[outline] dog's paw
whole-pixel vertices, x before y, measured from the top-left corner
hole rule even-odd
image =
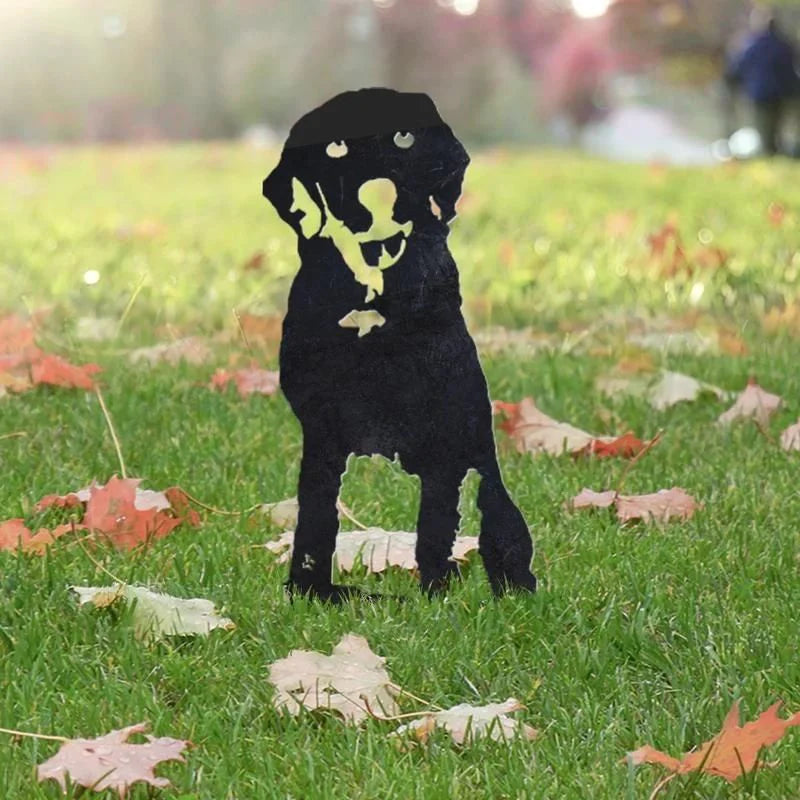
[[[447,569],[443,574],[435,576],[421,576],[420,587],[423,593],[432,599],[436,597],[440,597],[445,596],[452,583],[461,579],[461,574],[457,567],[453,567]]]
[[[504,575],[499,578],[491,581],[493,593],[498,597],[510,592],[533,593],[537,591],[537,579],[532,573],[527,572],[522,574]]]
[[[285,588],[291,602],[297,596],[302,596],[325,603],[333,605],[340,605],[351,600],[364,600],[372,602],[381,599],[381,595],[367,593],[351,586],[330,584],[321,586],[313,585],[300,585],[290,580],[286,582]]]

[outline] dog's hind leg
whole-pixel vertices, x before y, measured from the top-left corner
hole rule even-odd
[[[315,437],[305,434],[298,490],[299,510],[289,577],[287,585],[290,595],[296,593],[304,594],[330,602],[337,603],[358,592],[347,587],[334,586],[332,582],[332,562],[338,530],[337,503],[342,475],[346,468],[347,454],[335,450],[329,442],[321,442]]]
[[[459,575],[456,563],[451,560],[452,550],[460,520],[458,508],[461,482],[466,474],[465,470],[444,473],[426,472],[421,473],[421,493],[417,532],[416,558],[420,574],[421,588],[431,594],[444,593],[451,578]]]
[[[491,465],[478,470],[481,476],[477,502],[482,516],[479,540],[479,548],[494,594],[499,595],[509,589],[536,590],[536,579],[530,570],[533,548],[530,534],[526,523],[520,511],[511,499],[505,486],[496,460]]]

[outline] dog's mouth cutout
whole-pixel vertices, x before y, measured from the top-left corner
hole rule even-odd
[[[364,261],[370,267],[376,267],[380,269],[386,269],[394,265],[403,255],[406,245],[406,236],[400,231],[387,239],[375,241],[366,241],[359,244]]]
[[[393,215],[398,192],[394,184],[389,178],[371,179],[362,184],[358,191],[358,200],[370,214],[371,222],[369,229],[362,232],[354,232],[332,212],[322,187],[318,182],[315,187],[322,205],[322,210],[300,181],[295,178],[292,185],[294,198],[291,210],[303,212],[299,222],[302,234],[307,238],[317,237],[330,239],[357,282],[367,287],[366,302],[372,301],[377,295],[383,295],[384,285],[383,271],[395,265],[404,255],[408,239],[414,227],[412,221],[398,222]]]

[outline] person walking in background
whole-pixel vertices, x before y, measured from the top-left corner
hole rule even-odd
[[[781,128],[790,106],[800,98],[800,78],[796,70],[796,57],[794,44],[781,32],[773,11],[763,8],[756,8],[751,14],[751,27],[753,34],[746,42],[743,48],[730,59],[724,79],[730,88],[740,90],[753,105],[755,124],[761,138],[763,152],[768,155],[774,155],[781,151]]]

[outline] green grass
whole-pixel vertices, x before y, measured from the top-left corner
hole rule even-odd
[[[519,455],[499,435],[505,480],[533,529],[540,594],[492,601],[479,560],[472,560],[446,602],[423,600],[409,574],[355,575],[347,581],[408,599],[330,609],[301,601],[289,606],[282,593],[283,569],[259,545],[275,534],[258,515],[206,515],[201,529],[181,529],[143,554],[97,553],[107,568],[119,577],[177,595],[210,597],[239,625],[234,632],[147,647],[134,641],[126,616],[77,608],[69,584],[101,585],[109,580],[79,548],[58,544],[43,558],[0,553],[0,726],[66,736],[94,736],[144,719],[157,734],[193,740],[187,763],[162,767],[176,787],[164,796],[212,800],[276,798],[647,798],[660,773],[648,766],[631,773],[619,759],[644,742],[677,755],[714,735],[735,698],[749,719],[780,697],[792,711],[800,709],[800,660],[797,653],[799,465],[750,424],[723,430],[712,424],[724,406],[709,400],[656,413],[642,399],[607,400],[593,390],[593,379],[625,349],[616,345],[604,356],[581,352],[483,359],[494,398],[512,400],[531,394],[549,414],[601,433],[610,408],[623,427],[649,437],[664,428],[664,439],[626,477],[626,492],[646,492],[678,484],[706,505],[688,524],[621,529],[608,513],[568,515],[560,505],[583,487],[616,487],[625,464]],[[291,242],[257,192],[271,159],[244,150],[186,150],[61,154],[44,174],[15,174],[0,186],[0,278],[6,307],[57,305],[51,324],[73,359],[100,359],[105,393],[130,472],[154,489],[178,484],[212,506],[236,511],[294,494],[300,453],[300,430],[283,397],[241,399],[204,388],[212,367],[133,368],[114,351],[123,344],[159,339],[156,326],[174,322],[181,330],[211,332],[228,323],[231,307],[266,312],[279,307],[292,271]],[[773,436],[800,414],[797,340],[761,334],[756,313],[773,295],[791,299],[795,224],[772,229],[765,216],[769,201],[800,207],[791,165],[662,173],[577,159],[519,155],[479,159],[467,182],[473,197],[456,226],[452,244],[464,272],[466,304],[482,319],[540,325],[634,309],[684,313],[691,285],[667,287],[654,276],[641,238],[675,208],[687,239],[713,223],[717,243],[732,252],[732,268],[711,276],[700,307],[735,314],[749,355],[658,355],[659,364],[738,390],[751,374],[787,402],[769,428]],[[345,632],[364,634],[400,686],[441,706],[519,698],[528,708],[518,716],[541,731],[536,741],[458,749],[442,736],[411,752],[401,752],[385,736],[392,726],[373,721],[356,730],[331,719],[281,719],[272,708],[267,666],[296,648],[330,649]],[[43,389],[0,401],[0,434],[25,430],[26,437],[0,439],[0,519],[29,514],[36,499],[118,473],[116,455],[95,396],[78,392]],[[391,464],[360,459],[345,476],[342,499],[362,521],[390,529],[414,529],[417,484]],[[800,733],[794,729],[767,756],[782,762],[732,786],[712,778],[674,780],[661,798],[794,798],[800,794]],[[56,743],[0,736],[0,781],[5,797],[24,800],[59,796],[54,784],[36,785],[34,765],[55,753]],[[95,314],[120,319],[142,273],[148,276],[115,343],[79,344],[71,335],[76,317]],[[526,285],[520,264],[509,269],[518,289],[511,293],[493,261],[506,238],[532,274]],[[615,242],[605,233],[604,216],[623,207],[637,212],[633,230]],[[157,219],[166,229],[154,239],[118,239],[117,225]],[[270,254],[266,273],[241,275],[238,265],[260,247]],[[80,279],[88,268],[102,272],[93,288]],[[469,508],[464,532],[477,533],[477,514]],[[724,286],[747,287],[726,305]],[[486,286],[493,303],[475,304]]]

